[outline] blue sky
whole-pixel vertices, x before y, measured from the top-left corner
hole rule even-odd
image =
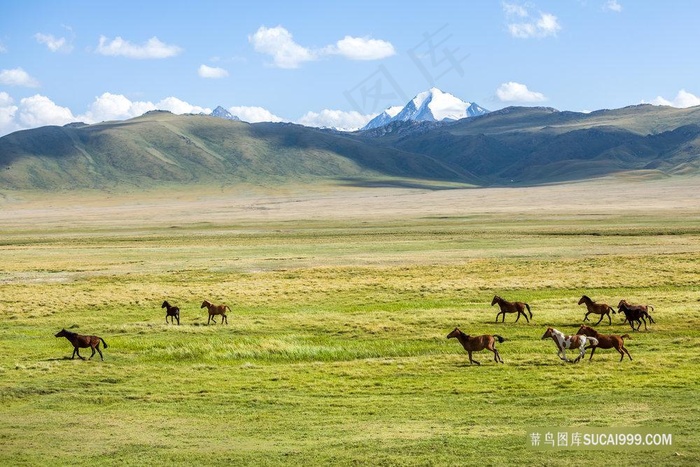
[[[208,111],[220,105],[248,121],[277,120],[320,126],[357,128],[388,106],[402,105],[418,93],[435,86],[462,99],[492,110],[512,105],[543,105],[563,110],[586,111],[645,103],[679,106],[700,105],[700,62],[697,48],[700,43],[700,1],[567,0],[499,1],[484,0],[383,2],[379,1],[178,1],[10,0],[3,2],[0,18],[0,135],[25,128],[76,121],[94,122],[134,117],[157,107],[179,113]]]

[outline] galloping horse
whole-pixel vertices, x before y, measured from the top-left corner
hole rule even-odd
[[[226,305],[215,305],[206,300],[204,300],[200,308],[207,307],[209,315],[207,325],[212,321],[216,324],[215,315],[221,315],[222,319],[221,323],[223,324],[225,321],[228,325],[226,310],[231,311],[231,309]]]
[[[619,312],[624,313],[626,322],[628,321],[633,331],[641,329],[640,328],[643,321],[646,330],[648,330],[647,323],[645,318],[649,318],[650,322],[655,324],[655,322],[651,316],[644,309],[639,307],[635,307],[631,308],[627,306],[623,300],[619,303],[618,310]],[[638,324],[637,328],[634,327],[633,321],[636,321]]]
[[[631,338],[627,333],[621,336],[617,335],[604,335],[599,333],[594,329],[588,326],[582,325],[578,330],[577,335],[583,335],[593,337],[598,340],[598,344],[588,346],[591,350],[589,361],[592,359],[593,354],[598,347],[604,349],[615,348],[621,355],[620,361],[624,360],[625,352],[631,361],[632,358],[628,351],[624,346],[624,338],[631,339]]]
[[[579,349],[579,356],[574,361],[574,363],[578,362],[585,354],[585,345],[590,342],[592,346],[598,345],[598,341],[597,338],[580,335],[567,336],[554,328],[548,327],[541,339],[552,338],[557,346],[558,352],[558,356],[563,360],[568,362],[570,361],[566,356],[566,349]]]
[[[635,330],[631,320],[637,321],[639,324],[636,330],[640,330],[641,325],[643,321],[647,331],[647,324],[645,318],[649,318],[650,323],[656,323],[648,312],[650,307],[653,312],[654,308],[652,305],[632,305],[622,298],[618,305],[618,311],[625,314],[625,319],[623,323],[628,320],[633,330]]]
[[[71,359],[74,359],[75,355],[84,360],[84,357],[80,356],[78,348],[92,347],[92,353],[89,359],[93,357],[96,350],[103,361],[103,355],[99,348],[100,340],[104,345],[104,349],[108,348],[107,344],[101,337],[80,335],[64,329],[55,334],[55,337],[66,337],[74,347],[74,350]]]
[[[614,315],[616,312],[613,308],[606,304],[602,303],[596,303],[587,296],[583,295],[579,301],[578,305],[585,303],[587,308],[587,312],[585,316],[583,321],[588,321],[588,315],[592,313],[600,315],[600,318],[596,325],[600,324],[604,316],[608,316],[610,326],[612,323],[610,312],[611,310]]]
[[[172,318],[171,319],[171,323],[174,324],[175,320],[177,320],[177,324],[180,325],[180,309],[176,306],[172,306],[165,300],[160,308],[166,308],[166,323],[168,323],[168,317]]]
[[[491,303],[491,307],[497,303],[499,304],[500,310],[496,317],[496,323],[499,315],[503,314],[502,322],[506,321],[505,320],[506,313],[518,313],[515,322],[518,321],[521,314],[525,317],[526,320],[529,324],[529,320],[525,312],[525,307],[530,314],[530,318],[532,318],[530,307],[527,303],[519,302],[509,302],[503,299],[497,295],[495,295]]]
[[[486,348],[494,353],[494,360],[497,362],[504,363],[498,351],[494,346],[495,338],[501,343],[505,340],[502,336],[494,335],[469,336],[456,327],[453,331],[446,336],[448,338],[457,338],[463,347],[468,352],[470,363],[475,363],[480,366],[480,362],[472,359],[472,352],[476,351],[480,351]]]

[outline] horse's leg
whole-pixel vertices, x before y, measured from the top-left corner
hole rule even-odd
[[[221,316],[223,316],[222,323],[223,324],[224,320],[226,324],[228,324],[227,315],[225,314],[223,315]]]
[[[594,353],[597,347],[591,346],[593,347],[589,347],[591,348],[591,353],[589,358],[589,362],[591,360]],[[584,351],[585,353],[585,350]]]
[[[493,348],[494,356],[494,360],[497,362],[504,363],[501,357],[500,358],[500,354],[497,349]]]
[[[89,360],[92,359],[95,353],[95,346],[91,346],[92,352],[91,356],[88,358]]]
[[[208,321],[207,320],[207,325],[209,325],[211,320],[212,320],[212,316],[213,315],[209,314]]]
[[[595,324],[595,326],[599,325],[602,320],[604,316],[604,314],[601,314],[600,317],[599,321]]]
[[[175,316],[177,320],[177,324],[180,325],[180,322],[179,313]]]
[[[585,314],[584,319],[583,321],[586,322],[584,321],[589,321],[588,316],[590,313],[590,311],[589,311]]]
[[[103,355],[99,347],[99,342],[98,345],[97,344],[96,349],[100,356],[102,362],[104,360],[103,357]]]
[[[498,318],[502,312],[499,312],[496,317],[495,323],[496,321],[496,323],[498,322]]]
[[[75,347],[74,348],[74,349],[71,359],[74,359],[77,352],[77,349],[79,348]]]
[[[648,330],[647,325],[646,319],[645,319],[643,315],[641,318],[643,322],[645,327],[645,331]]]
[[[521,314],[519,310],[517,310],[517,316],[515,322],[516,323],[518,322],[520,315]]]
[[[621,347],[617,347],[616,350],[621,354],[620,363],[624,358],[624,354],[625,356],[624,352],[623,352]]]
[[[525,318],[527,323],[529,323],[529,320],[527,316],[524,311],[523,309],[521,312]]]
[[[607,313],[606,313],[609,319],[609,325],[613,324],[612,323],[610,312],[608,309]]]
[[[628,351],[624,346],[623,344],[622,346],[622,350],[624,350],[625,354],[626,352],[630,360],[632,360],[632,358]],[[621,358],[624,358],[624,354],[623,357]]]
[[[75,349],[75,352],[80,359],[84,360],[84,357],[80,356],[79,352],[79,348],[77,346]]]

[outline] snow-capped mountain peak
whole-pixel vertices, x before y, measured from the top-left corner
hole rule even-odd
[[[236,116],[233,115],[227,110],[221,106],[217,106],[211,113],[210,116],[212,116],[226,119],[235,121],[239,121],[240,119]]]
[[[466,102],[437,88],[432,88],[427,91],[419,93],[400,110],[396,112],[397,107],[391,107],[370,121],[363,129],[377,128],[395,121],[414,121],[418,122],[427,121],[452,121],[484,114],[488,111],[474,103]]]

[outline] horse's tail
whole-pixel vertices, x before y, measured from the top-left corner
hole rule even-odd
[[[102,342],[105,349],[109,347],[108,346],[106,342],[105,340],[104,342],[104,339],[100,337],[101,338],[99,338],[101,342]]]
[[[654,307],[652,305],[648,305],[648,309],[649,308],[653,311],[654,311]]]
[[[612,311],[613,314],[616,314],[617,313],[615,309],[612,307],[608,305],[608,311]]]
[[[529,304],[525,303],[525,307],[526,306],[529,313],[530,315],[531,320],[533,316],[530,308]]]
[[[597,339],[593,337],[587,337],[587,341],[591,341],[590,342],[592,346],[597,346],[599,343],[598,339]]]
[[[629,334],[625,334],[621,336],[619,336],[623,339],[632,339],[632,338]]]
[[[232,311],[228,305],[224,305],[225,309],[226,309],[231,312]]]
[[[499,343],[501,343],[505,341],[506,339],[503,337],[499,335],[494,334],[493,337],[497,339]]]

